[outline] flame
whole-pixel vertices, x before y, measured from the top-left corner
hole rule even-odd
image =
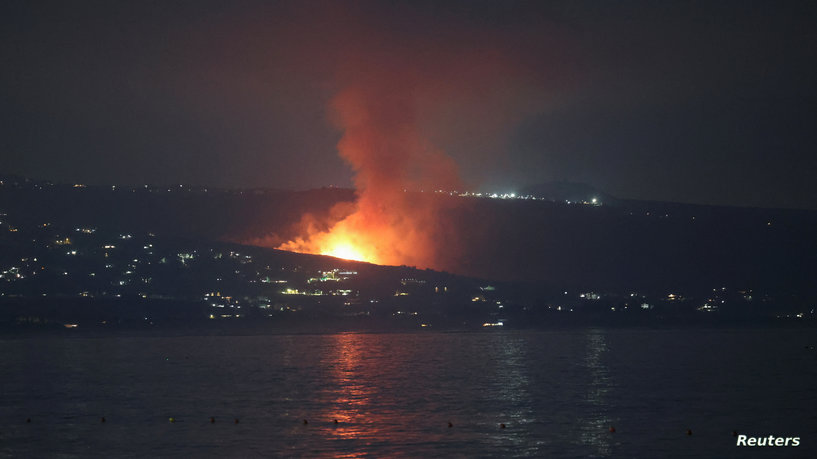
[[[342,242],[327,250],[322,251],[321,254],[354,261],[368,261],[361,251],[349,243]]]
[[[338,234],[333,234],[325,244],[320,248],[320,255],[326,255],[353,261],[360,261],[372,263],[377,263],[377,258],[363,247],[356,244],[352,238],[348,238]]]
[[[359,261],[378,264],[383,264],[382,257],[378,256],[376,245],[372,241],[367,232],[350,229],[347,220],[342,220],[334,225],[329,232],[313,232],[308,235],[308,239],[299,238],[281,245],[279,249],[305,253],[311,253],[330,256],[353,261]]]

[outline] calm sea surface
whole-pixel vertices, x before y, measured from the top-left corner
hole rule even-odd
[[[584,330],[521,332],[158,337],[154,336],[103,337],[9,336],[0,338],[0,457],[263,457],[296,456],[354,457],[435,456],[482,457],[817,457],[817,358],[815,329],[771,329],[731,330]],[[799,448],[736,448],[732,431],[752,435],[801,437]]]

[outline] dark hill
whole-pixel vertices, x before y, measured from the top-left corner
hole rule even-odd
[[[499,280],[520,280],[575,287],[654,290],[712,287],[763,288],[781,292],[809,292],[817,275],[817,212],[809,211],[737,208],[629,201],[599,206],[528,200],[463,198],[438,195],[432,199],[457,199],[464,204],[443,218],[457,230],[456,253],[445,254],[449,262],[436,268],[459,274]],[[98,225],[130,231],[151,231],[161,235],[245,243],[266,238],[269,243],[297,235],[297,224],[305,212],[324,218],[335,203],[354,200],[354,191],[330,188],[300,192],[261,190],[225,191],[182,188],[119,189],[65,186],[7,181],[0,188],[0,211],[21,215],[31,225],[58,220],[78,226]]]

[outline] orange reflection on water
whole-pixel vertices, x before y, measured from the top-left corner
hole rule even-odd
[[[365,358],[366,347],[371,345],[372,334],[367,336],[351,333],[334,335],[332,344],[334,361],[332,365],[332,404],[334,409],[331,415],[338,423],[332,431],[333,436],[339,439],[376,440],[384,435],[384,424],[388,423],[383,413],[378,413],[375,401],[376,395],[373,375],[374,369],[370,367],[376,360]],[[363,454],[360,450],[347,457],[357,457]]]
[[[360,381],[365,377],[360,374],[363,351],[363,342],[358,334],[341,334],[336,336],[335,346],[337,353],[334,375],[336,380],[336,384],[340,391],[335,401],[337,406],[366,407],[369,403],[370,390]]]

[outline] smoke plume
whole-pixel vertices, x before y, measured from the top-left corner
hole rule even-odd
[[[404,264],[421,267],[435,266],[435,254],[440,252],[439,243],[445,241],[442,213],[446,210],[442,200],[417,195],[417,191],[430,192],[435,189],[453,190],[461,187],[454,161],[425,140],[418,131],[415,103],[410,92],[394,91],[390,86],[395,83],[392,79],[388,85],[349,86],[334,97],[331,106],[334,121],[344,134],[338,145],[339,155],[350,164],[355,174],[354,181],[359,196],[353,212],[335,224],[329,231],[312,233],[281,245],[280,249],[302,252],[319,253],[392,265]]]
[[[525,32],[492,35],[468,24],[456,29],[397,32],[390,31],[388,24],[371,24],[363,20],[345,18],[340,21],[350,27],[335,38],[340,44],[336,50],[334,80],[336,91],[329,104],[329,118],[343,134],[337,145],[338,154],[353,168],[357,199],[353,209],[335,209],[334,215],[344,214],[324,231],[311,224],[301,236],[279,245],[278,249],[330,255],[382,264],[451,269],[460,255],[457,235],[464,230],[456,225],[449,214],[466,201],[433,196],[435,190],[464,190],[457,164],[436,143],[453,135],[472,138],[495,149],[501,148],[499,140],[524,117],[540,110],[547,95],[541,87],[552,80],[552,73],[541,71],[534,60],[518,54],[519,44],[526,40]],[[527,49],[538,49],[528,43]]]

